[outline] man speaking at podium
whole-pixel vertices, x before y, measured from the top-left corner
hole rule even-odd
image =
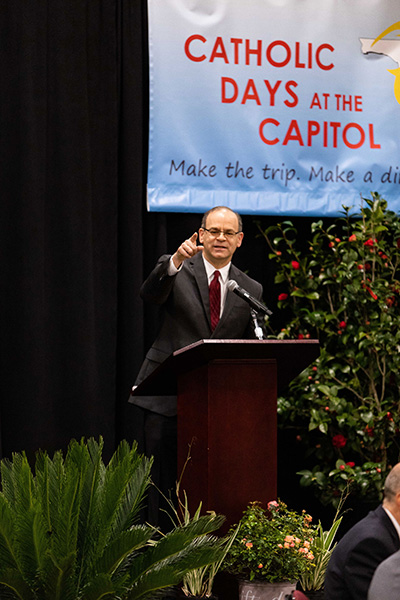
[[[242,220],[238,214],[226,207],[218,206],[203,214],[200,230],[184,241],[173,255],[163,255],[141,288],[141,296],[144,300],[158,304],[162,309],[162,324],[159,334],[146,356],[136,380],[133,390],[161,363],[176,350],[202,339],[244,339],[255,338],[250,304],[236,293],[230,293],[227,286],[229,280],[237,281],[238,290],[247,292],[255,304],[262,298],[262,286],[233,265],[230,260],[243,241]],[[145,409],[145,454],[154,456],[153,481],[163,491],[173,488],[176,480],[176,397],[166,396],[131,396],[128,401]],[[149,498],[149,521],[156,522],[157,500]]]

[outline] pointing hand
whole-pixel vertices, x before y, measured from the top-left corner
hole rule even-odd
[[[172,259],[176,268],[179,268],[182,263],[189,258],[193,257],[199,252],[203,250],[203,246],[197,244],[197,240],[198,234],[196,231],[190,238],[185,240],[179,247],[175,253],[172,257]]]

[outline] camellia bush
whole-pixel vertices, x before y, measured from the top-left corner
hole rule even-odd
[[[291,427],[298,442],[304,447],[305,467],[300,473],[302,485],[315,486],[322,503],[336,505],[345,488],[354,496],[374,501],[380,500],[384,477],[392,465],[399,461],[400,425],[400,216],[388,209],[387,204],[379,195],[373,194],[371,199],[363,199],[359,210],[355,213],[348,207],[343,207],[343,217],[333,221],[326,228],[322,219],[311,224],[310,242],[300,245],[296,229],[289,220],[262,232],[270,248],[270,258],[276,262],[277,273],[275,280],[279,290],[278,305],[287,315],[286,326],[274,336],[283,339],[319,339],[321,350],[319,359],[293,381],[287,393],[278,400],[279,422],[282,427]]]

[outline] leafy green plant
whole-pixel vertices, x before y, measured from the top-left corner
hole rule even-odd
[[[304,448],[305,467],[301,472],[301,483],[314,487],[323,502],[337,505],[342,491],[349,483],[352,495],[379,501],[384,478],[391,466],[399,461],[400,423],[399,398],[400,374],[400,217],[387,208],[387,203],[376,193],[369,199],[364,199],[359,212],[351,214],[350,208],[344,207],[343,216],[326,227],[321,219],[311,225],[311,237],[306,249],[300,247],[296,229],[289,220],[262,232],[271,250],[269,257],[276,262],[276,282],[280,288],[277,305],[287,312],[287,323],[283,330],[274,335],[279,338],[318,338],[322,347],[319,359],[290,385],[289,392],[278,401],[280,427],[291,428],[297,440]]]
[[[299,581],[301,587],[305,592],[319,590],[323,588],[326,569],[333,550],[336,545],[335,540],[336,534],[343,518],[336,513],[335,517],[329,530],[325,531],[320,521],[314,534],[311,545],[311,550],[314,556],[312,563],[307,571],[301,574]]]
[[[228,553],[224,564],[224,568],[238,577],[252,581],[261,580],[266,582],[295,581],[309,568],[314,558],[311,548],[315,527],[311,524],[312,518],[304,510],[301,514],[289,510],[286,504],[281,501],[271,501],[265,510],[258,502],[251,503],[244,512],[239,524],[237,535]]]
[[[213,546],[213,552],[214,560],[209,564],[202,567],[191,570],[183,577],[181,588],[184,595],[193,598],[213,598],[213,586],[215,578],[222,565],[227,554],[236,536],[238,527],[227,536],[222,537],[212,536],[208,536],[208,540]],[[182,479],[187,465],[190,460],[191,446],[179,479],[176,484],[176,500],[174,503],[171,499],[165,498],[170,508],[169,515],[173,523],[176,528],[188,526],[192,522],[196,522],[201,518],[202,503],[201,501],[195,512],[191,515],[187,494],[184,489],[181,495],[181,489]],[[207,511],[215,526],[215,530],[219,529],[225,520],[225,516],[216,514],[215,511]]]
[[[0,525],[0,597],[23,600],[82,600],[154,598],[159,589],[178,584],[188,570],[208,564],[213,558],[213,549],[207,539],[207,534],[215,528],[212,519],[203,517],[156,540],[153,528],[135,524],[149,480],[151,460],[137,454],[136,443],[131,447],[125,441],[120,444],[107,466],[102,462],[103,440],[97,442],[93,439],[70,442],[65,458],[60,450],[51,458],[44,452],[38,451],[33,472],[25,455],[17,453],[10,459],[1,460]]]

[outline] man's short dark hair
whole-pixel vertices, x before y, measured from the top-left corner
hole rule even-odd
[[[208,216],[212,213],[216,211],[221,210],[223,209],[228,210],[233,213],[237,217],[238,221],[238,231],[242,232],[243,228],[243,225],[241,216],[235,211],[230,208],[226,206],[217,206],[212,208],[205,213],[204,214],[202,218],[201,224],[201,228],[205,228]]]

